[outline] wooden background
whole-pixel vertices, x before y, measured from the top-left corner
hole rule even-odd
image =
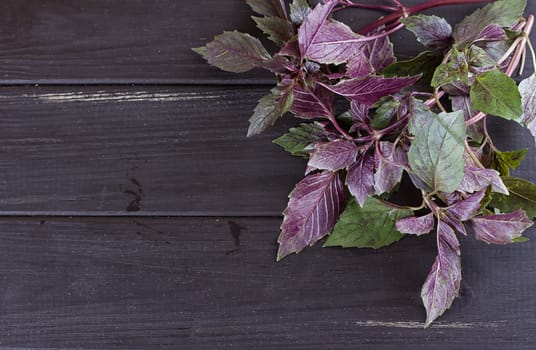
[[[258,99],[268,90],[273,78],[259,71],[235,76],[209,67],[189,48],[202,45],[224,30],[237,29],[258,35],[249,17],[250,11],[242,0],[4,0],[0,1],[0,307],[0,349],[510,349],[536,349],[536,230],[529,231],[529,243],[503,247],[488,246],[469,238],[462,238],[464,279],[461,295],[440,321],[423,331],[424,310],[418,294],[436,253],[433,237],[409,238],[380,251],[313,248],[275,264],[276,238],[287,195],[304,171],[303,162],[286,154],[270,141],[294,123],[290,117],[262,136],[246,140],[247,120]],[[516,175],[536,180],[533,141],[528,132],[510,123],[494,123],[495,134],[503,148],[530,147],[528,159]],[[400,57],[409,57],[420,49],[406,33],[394,37]],[[355,27],[372,21],[379,13],[354,11],[344,16]],[[456,6],[435,11],[455,22],[476,6]],[[536,13],[536,4],[530,0],[529,10]]]

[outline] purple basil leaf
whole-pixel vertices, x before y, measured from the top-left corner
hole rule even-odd
[[[356,145],[353,141],[345,140],[339,140],[331,142],[323,143],[319,144],[311,155],[308,166],[318,169],[336,171],[345,168],[354,163],[358,154],[358,149]]]
[[[441,200],[449,206],[454,204],[464,199],[464,194],[460,192],[453,192],[449,194],[448,194],[441,192],[437,194],[440,195]]]
[[[325,89],[321,87],[317,87],[314,93],[304,90],[298,83],[294,87],[294,97],[293,104],[290,109],[298,118],[306,119],[325,118],[328,116],[332,115],[333,104],[334,102],[333,95]]]
[[[352,101],[351,104],[351,111],[356,123],[368,123],[368,113],[370,108],[368,105],[360,103],[356,101]]]
[[[347,186],[350,192],[356,199],[359,205],[362,207],[369,196],[374,194],[374,161],[373,157],[366,153],[365,153],[358,157],[357,161],[352,165],[348,169],[346,180]]]
[[[370,108],[368,105],[363,104],[356,101],[351,101],[351,113],[353,120],[353,124],[350,128],[350,132],[354,132],[359,129],[370,130],[370,125],[369,127],[370,120],[368,115]]]
[[[397,92],[404,88],[414,84],[421,76],[392,78],[386,78],[379,76],[371,76],[363,79],[353,79],[345,80],[336,85],[327,85],[320,83],[332,92],[367,105],[372,105],[383,97]]]
[[[519,86],[519,90],[521,94],[522,98],[523,113],[524,113],[523,119],[523,123],[529,130],[536,140],[536,74],[532,74],[530,77],[522,81]]]
[[[477,214],[481,206],[481,203],[485,196],[485,191],[480,191],[470,196],[465,199],[454,204],[446,208],[447,215],[458,221],[466,221],[470,219]]]
[[[358,51],[353,56],[348,59],[346,76],[350,78],[363,78],[368,76],[375,71],[366,55],[362,51]]]
[[[280,50],[279,54],[281,55],[298,58],[300,57],[300,53],[298,44],[297,37],[294,37],[286,43],[286,45]]]
[[[490,24],[481,31],[475,39],[474,42],[485,41],[503,41],[507,39],[506,33],[502,27],[496,24]]]
[[[526,6],[526,0],[498,0],[477,10],[472,14],[468,16],[456,26],[454,31],[453,36],[458,47],[469,47],[489,25],[495,24],[504,28],[509,28],[516,24],[522,16]]]
[[[337,4],[337,1],[332,1],[326,4],[318,4],[307,16],[304,20],[298,31],[298,38],[299,46],[302,57],[306,57],[311,47],[321,32],[321,28],[327,20],[332,11]]]
[[[443,18],[435,16],[421,15],[417,15],[408,17],[402,20],[408,30],[414,33],[420,43],[429,48],[446,48],[450,46],[452,39],[452,28],[448,22]]]
[[[400,232],[406,234],[418,235],[418,236],[426,234],[433,230],[435,221],[432,213],[419,217],[410,217],[397,220],[396,225],[396,229]]]
[[[250,6],[253,11],[261,15],[269,17],[275,16],[283,18],[286,18],[286,10],[282,6],[282,2],[279,0],[246,0],[247,4]]]
[[[369,59],[370,63],[376,72],[379,73],[385,68],[390,65],[396,62],[396,58],[394,55],[393,46],[388,36],[385,37],[366,42],[366,44],[363,48],[363,51],[366,56]]]
[[[222,70],[237,73],[245,72],[257,67],[261,67],[264,61],[271,59],[270,55],[266,50],[258,39],[247,34],[234,31],[232,32],[225,32],[215,37],[213,41],[209,43],[204,47],[192,49],[198,53],[212,65],[217,67]]]
[[[478,167],[470,166],[466,166],[464,170],[464,178],[457,190],[469,193],[473,193],[484,189],[491,185],[493,192],[500,193],[507,195],[509,194],[508,190],[502,180],[498,171],[491,169],[485,169]]]
[[[282,18],[273,16],[271,17],[260,17],[252,16],[252,18],[255,22],[260,30],[267,35],[270,40],[280,47],[284,46],[287,41],[291,39],[294,35],[294,29],[292,25],[289,21]]]
[[[381,142],[380,147],[381,157],[376,154],[376,171],[374,175],[374,181],[375,193],[379,195],[385,193],[391,192],[400,181],[401,181],[404,169],[407,165],[407,153],[398,147],[395,148],[393,143],[389,142]]]
[[[307,0],[293,0],[293,1],[290,5],[290,18],[293,24],[300,25],[309,14],[312,10]]]
[[[512,213],[486,216],[477,217],[470,221],[469,224],[473,231],[477,239],[489,244],[509,244],[514,242],[516,238],[520,238],[524,231],[533,225],[533,221],[529,218],[527,216],[524,211],[520,209]]]
[[[485,191],[480,191],[469,197],[452,203],[453,195],[449,196],[449,201],[451,203],[445,212],[446,214],[442,219],[452,227],[456,231],[464,235],[467,235],[467,232],[463,223],[478,214],[479,209],[481,208],[482,204],[481,204],[485,196]]]
[[[460,221],[448,216],[445,217],[441,219],[450,226],[455,231],[466,236],[467,236],[467,232],[463,222]]]
[[[437,230],[438,254],[430,272],[426,279],[421,291],[421,297],[427,312],[427,317],[425,327],[428,327],[433,321],[444,313],[452,304],[455,298],[458,296],[462,277],[461,270],[460,249],[458,240],[452,228],[442,221],[439,220]]]
[[[297,184],[295,188],[289,196],[290,200],[284,214],[284,219],[281,228],[281,233],[278,239],[279,247],[277,259],[280,260],[286,256],[293,253],[298,253],[306,247],[312,245],[320,239],[327,235],[333,228],[341,212],[344,202],[344,191],[342,182],[338,173],[325,172],[311,175],[310,175]]]
[[[316,171],[317,170],[319,169],[316,168],[308,165],[307,164],[306,169],[304,173],[306,175],[308,175]]]
[[[486,163],[491,159],[492,155],[490,154],[485,153],[483,149],[481,149],[474,147],[470,146],[469,149],[471,150],[473,154],[468,154],[467,149],[464,153],[465,168],[466,167],[482,167],[481,163]]]
[[[262,67],[268,70],[273,73],[278,74],[285,74],[296,71],[296,67],[289,59],[284,56],[277,54],[272,58],[263,62]]]
[[[341,64],[346,62],[359,51],[364,45],[363,38],[354,32],[346,25],[340,22],[334,20],[330,20],[323,23],[320,27],[316,35],[308,47],[306,51],[302,50],[302,57],[324,64]],[[303,24],[299,31],[298,41],[301,39]]]

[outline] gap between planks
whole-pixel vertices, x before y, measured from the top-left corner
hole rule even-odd
[[[282,214],[274,212],[254,212],[250,213],[236,212],[200,211],[186,211],[174,212],[152,211],[136,212],[114,211],[0,211],[0,218],[57,218],[61,219],[72,218],[171,218],[243,218],[282,219]]]
[[[0,87],[31,86],[53,87],[58,86],[71,86],[75,87],[96,86],[116,86],[118,87],[144,85],[149,86],[237,86],[266,86],[271,87],[276,84],[275,75],[273,79],[231,79],[227,80],[221,79],[202,79],[198,80],[194,79],[111,79],[39,79],[35,80],[17,79],[10,80],[0,79]]]

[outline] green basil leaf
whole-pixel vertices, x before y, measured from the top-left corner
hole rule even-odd
[[[437,114],[433,113],[429,113],[430,118],[428,122],[417,131],[415,138],[409,150],[408,157],[410,166],[414,176],[412,178],[417,186],[422,189],[428,191],[439,191],[449,193],[455,191],[461,182],[464,176],[464,160],[463,156],[464,152],[466,135],[466,129],[464,115],[462,111]],[[416,181],[415,176],[420,180]]]
[[[397,231],[395,227],[396,220],[412,215],[412,211],[405,209],[397,209],[388,206],[378,199],[372,198],[368,198],[362,209],[354,199],[350,201],[341,216],[333,231],[323,246],[328,247],[341,246],[345,248],[357,247],[360,248],[372,248],[377,249],[391,244],[401,239],[404,235]]]
[[[521,123],[523,115],[521,96],[515,81],[500,71],[494,70],[482,74],[476,77],[476,81],[471,88],[470,96],[473,107],[478,110],[485,113]]]
[[[526,180],[513,177],[503,177],[503,181],[510,193],[510,195],[494,194],[492,200],[489,205],[494,208],[500,209],[503,212],[512,212],[521,209],[525,211],[529,217],[536,218],[536,185]]]

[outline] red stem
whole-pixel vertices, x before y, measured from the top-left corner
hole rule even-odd
[[[455,5],[463,4],[484,3],[488,3],[496,0],[432,0],[421,4],[416,5],[412,7],[403,8],[393,13],[388,15],[369,25],[363,28],[358,32],[361,34],[366,34],[393,21],[395,21],[413,14],[421,12],[425,10],[440,6]]]
[[[405,6],[398,0],[390,0],[393,2],[400,8],[403,9]]]
[[[348,140],[353,140],[353,137],[346,132],[339,124],[336,119],[336,117],[331,114],[332,115],[328,115],[328,118],[337,131]]]
[[[357,8],[375,10],[383,11],[388,12],[395,12],[399,10],[399,8],[391,6],[385,5],[377,5],[369,4],[355,3],[350,0],[343,2],[344,7],[350,8],[349,7],[353,8]]]
[[[519,64],[523,55],[524,50],[526,49],[527,41],[529,40],[529,36],[533,28],[535,19],[533,15],[529,15],[527,21],[523,30],[523,35],[522,39],[513,55],[512,60],[506,72],[505,73],[510,76],[512,75]]]
[[[397,121],[388,127],[384,129],[383,129],[377,133],[377,138],[380,138],[390,134],[391,133],[395,131],[399,128],[406,124],[410,116],[410,113],[408,113],[402,117]]]

